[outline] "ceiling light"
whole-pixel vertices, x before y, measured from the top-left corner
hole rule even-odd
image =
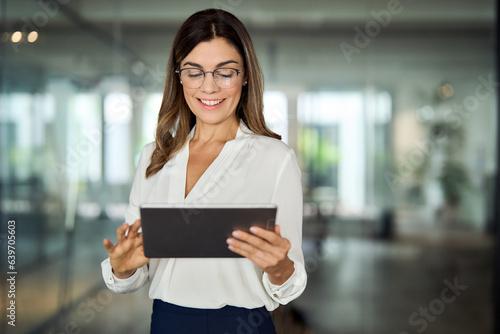
[[[27,38],[28,42],[32,43],[34,42],[38,39],[38,35],[37,31],[32,31],[28,34]]]
[[[453,96],[454,95],[454,91],[453,86],[448,83],[446,83],[438,88],[437,93],[439,97],[443,100],[447,99]]]
[[[22,33],[19,31],[17,31],[13,33],[11,37],[11,41],[14,43],[17,43],[21,41],[22,37]]]

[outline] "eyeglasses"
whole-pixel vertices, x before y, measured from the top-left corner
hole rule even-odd
[[[220,68],[213,71],[204,71],[200,69],[194,68],[185,68],[185,69],[174,71],[180,76],[181,84],[187,88],[192,89],[196,89],[200,88],[203,84],[205,77],[207,73],[212,73],[215,83],[219,88],[224,89],[228,89],[233,87],[237,84],[238,76],[243,70],[239,70],[230,68]]]

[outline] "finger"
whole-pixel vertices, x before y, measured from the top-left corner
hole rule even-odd
[[[135,239],[135,247],[142,247],[143,245],[143,238],[142,233],[138,233],[138,235]]]
[[[250,243],[233,238],[229,238],[227,241],[228,245],[231,246],[232,250],[236,250],[239,254],[251,259],[254,258],[259,258],[264,259],[268,257],[273,257],[273,249],[266,249],[260,248],[263,246],[254,245]],[[262,243],[268,243],[261,240]]]
[[[273,232],[262,228],[252,227],[251,232],[258,235],[252,235],[242,231],[233,231],[233,237],[239,240],[252,246],[256,249],[260,250],[266,253],[270,256],[280,258],[283,253],[287,253],[291,247],[289,240],[284,238]],[[246,250],[250,252],[255,252],[255,249],[253,251],[234,242],[238,247],[242,247]]]
[[[228,240],[229,245],[228,248],[235,253],[240,255],[252,261],[258,266],[263,269],[267,267],[271,263],[272,257],[269,253],[265,253],[252,247],[248,247],[248,244],[243,243],[237,244],[241,242],[233,243]]]
[[[127,223],[125,223],[121,225],[121,226],[117,228],[117,243],[119,244],[124,241],[126,237],[125,234],[129,226]]]
[[[280,242],[282,238],[279,233],[255,226],[251,226],[250,230],[253,234],[265,240],[274,245],[278,245]]]
[[[245,243],[250,244],[250,245],[259,249],[265,250],[266,248],[269,252],[272,247],[270,243],[263,239],[258,236],[242,231],[234,231],[233,233],[233,237],[242,241]]]
[[[138,229],[139,229],[141,225],[141,221],[140,220],[136,220],[131,226],[129,232],[127,236],[128,237],[132,239],[136,238],[138,233]]]
[[[227,239],[228,247],[228,248],[235,253],[248,258],[252,257],[252,252],[248,251],[250,250],[244,248],[246,244],[232,238]]]
[[[146,257],[144,251],[144,249],[141,244],[140,251],[140,255],[145,258],[149,260],[151,258]]]
[[[113,251],[115,247],[111,241],[107,239],[104,239],[103,241],[103,245],[108,252],[112,252]]]
[[[280,226],[279,225],[275,225],[275,233],[279,235],[280,237],[281,235],[280,230]]]

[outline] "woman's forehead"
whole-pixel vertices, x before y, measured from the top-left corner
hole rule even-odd
[[[181,66],[185,66],[185,63],[196,64],[203,68],[211,68],[227,64],[233,66],[237,65],[241,67],[243,63],[242,58],[237,49],[223,38],[217,38],[207,42],[200,42],[181,62]]]

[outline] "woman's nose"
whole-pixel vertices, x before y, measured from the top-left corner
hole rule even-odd
[[[220,89],[217,85],[215,81],[214,73],[212,72],[205,72],[205,78],[203,83],[201,87],[199,88],[203,91],[207,93],[212,93],[217,91]],[[210,77],[207,75],[210,74]]]

